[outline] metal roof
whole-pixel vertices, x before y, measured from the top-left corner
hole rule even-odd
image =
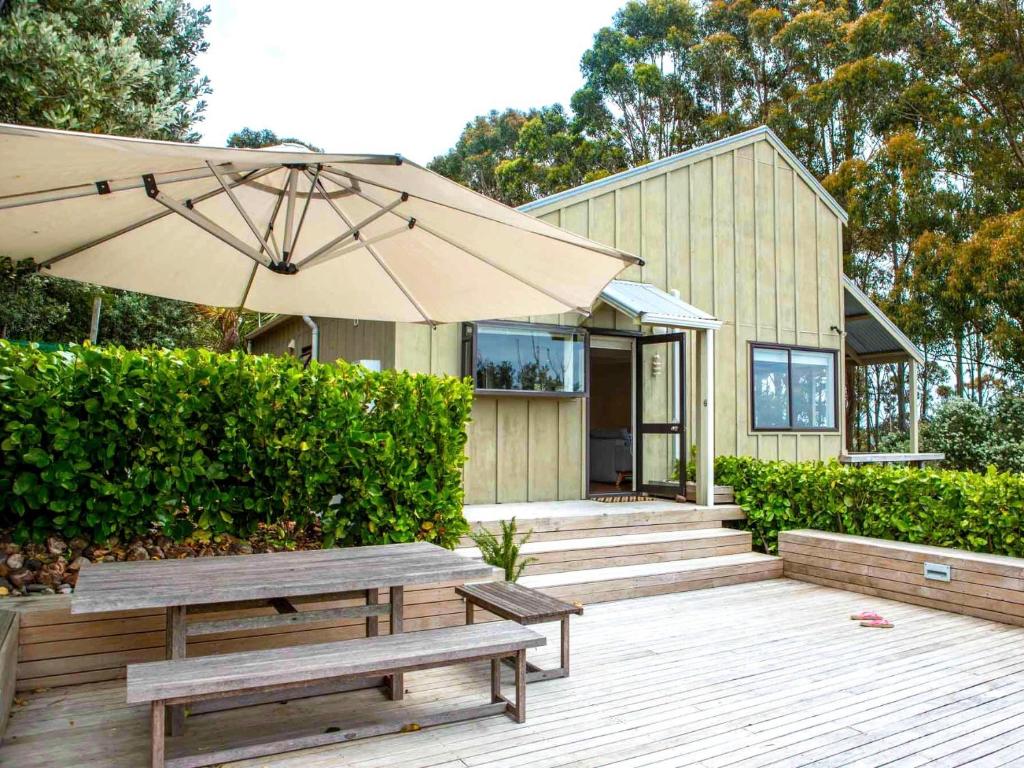
[[[893,354],[904,354],[923,364],[924,356],[920,350],[882,311],[867,295],[856,286],[850,278],[843,275],[844,293],[844,306],[846,341],[846,347],[858,356],[867,356]]]
[[[635,319],[643,325],[680,328],[703,329],[719,329],[723,323],[711,315],[683,301],[677,296],[662,290],[652,284],[613,279],[600,294],[600,299],[626,315]]]
[[[536,214],[538,209],[566,205],[574,198],[585,196],[592,192],[624,183],[635,177],[655,174],[672,166],[688,164],[704,155],[715,154],[763,139],[768,141],[788,162],[798,174],[845,224],[849,218],[845,210],[806,167],[768,126],[761,126],[756,128],[703,145],[609,176],[522,205],[516,210]]]

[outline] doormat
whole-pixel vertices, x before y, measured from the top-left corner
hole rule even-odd
[[[654,501],[654,498],[646,494],[611,494],[607,495],[598,495],[590,496],[589,499],[603,503],[618,503],[631,502]]]

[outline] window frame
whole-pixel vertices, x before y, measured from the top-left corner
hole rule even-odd
[[[476,396],[526,397],[572,399],[589,398],[590,388],[589,354],[590,334],[585,326],[575,326],[502,320],[475,321],[461,323],[460,351],[462,376],[470,379]],[[480,325],[525,330],[540,330],[554,333],[577,334],[582,336],[583,344],[583,390],[571,392],[511,389],[499,389],[479,388],[476,383],[475,361],[477,356],[478,329]],[[467,328],[472,331],[467,334]]]
[[[840,399],[840,382],[839,349],[799,345],[791,345],[768,342],[749,342],[748,371],[749,429],[750,433],[816,434],[837,434],[841,432]],[[833,411],[835,419],[835,427],[804,427],[794,426],[792,355],[794,351],[801,352],[826,353],[832,355],[834,376],[833,389]],[[755,382],[754,356],[757,349],[782,350],[787,352],[788,401],[789,427],[756,427],[754,390]]]

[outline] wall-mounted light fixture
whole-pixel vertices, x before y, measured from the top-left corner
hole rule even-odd
[[[662,359],[660,353],[655,353],[651,359],[651,375],[654,379],[661,375],[663,366]]]

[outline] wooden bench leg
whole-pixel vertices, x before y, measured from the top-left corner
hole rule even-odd
[[[564,676],[568,678],[570,671],[570,621],[569,616],[563,616],[561,620],[561,650],[560,654],[561,662],[561,670]]]
[[[505,714],[518,723],[525,723],[525,696],[527,677],[526,649],[522,649],[516,652],[515,656],[504,658],[496,658],[491,660],[491,694],[492,702],[505,702]],[[515,672],[515,699],[514,703],[501,694],[501,669],[502,663],[507,660],[512,661]]]
[[[501,691],[501,659],[491,659],[491,700],[493,704],[504,700]]]
[[[515,681],[516,694],[515,715],[515,721],[520,724],[525,722],[526,675],[526,651],[524,649],[517,651],[516,658]]]
[[[379,630],[379,616],[369,616],[365,618],[366,634],[367,637],[374,637],[378,636]],[[366,590],[365,595],[365,602],[367,606],[376,605],[379,603],[379,590],[375,588]]]
[[[166,608],[166,649],[165,658],[170,659],[181,659],[187,656],[187,612],[185,606]],[[182,704],[169,707],[161,707],[162,711],[166,709],[168,723],[167,728],[170,735],[175,736],[181,735],[184,730],[185,711]]]
[[[162,701],[152,701],[151,706],[151,768],[164,768],[165,762],[165,708]]]
[[[475,620],[475,615],[474,611],[475,607],[471,600],[467,599],[466,601],[465,616],[465,622],[468,626],[474,624]]]
[[[390,633],[394,635],[403,632],[404,598],[404,590],[402,586],[391,586],[390,591]],[[402,700],[404,696],[404,676],[401,672],[391,675],[390,684],[390,700]]]

